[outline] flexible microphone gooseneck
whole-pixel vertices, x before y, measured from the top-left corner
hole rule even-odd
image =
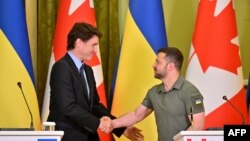
[[[230,104],[241,116],[242,120],[242,124],[244,125],[245,124],[245,120],[243,115],[241,111],[228,100],[226,96],[221,97]]]
[[[190,107],[190,114],[191,118],[190,116],[191,120],[191,124],[193,127],[193,109],[194,108]]]
[[[17,84],[21,91],[24,99],[27,107],[29,111],[30,116],[31,118],[30,129],[34,130],[33,121],[33,117],[30,109],[26,99],[24,93],[22,89],[22,85],[21,82],[18,82]]]

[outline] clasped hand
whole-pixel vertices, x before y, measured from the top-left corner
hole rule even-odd
[[[133,126],[129,126],[131,127],[127,127],[124,133],[124,134],[129,140],[136,141],[142,141],[144,140],[144,136],[142,135],[141,130]],[[100,124],[98,128],[99,130],[108,134],[109,133],[115,128],[116,128],[112,120],[108,117],[105,116],[100,119]]]
[[[100,120],[100,124],[98,128],[98,129],[102,131],[102,132],[109,133],[113,130],[112,124],[112,120],[108,117],[107,116],[103,116]]]

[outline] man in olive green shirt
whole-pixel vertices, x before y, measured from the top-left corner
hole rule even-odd
[[[181,69],[183,61],[183,55],[177,48],[172,47],[162,48],[158,50],[157,57],[155,62],[153,66],[154,70],[154,77],[161,80],[162,83],[154,86],[150,89],[147,94],[142,103],[135,110],[124,115],[112,121],[112,128],[127,127],[132,125],[141,121],[154,111],[157,126],[158,136],[158,141],[172,141],[174,136],[179,132],[183,130],[202,130],[204,126],[205,116],[203,101],[203,97],[197,88],[192,84],[186,80],[181,76]],[[110,132],[107,128],[105,132]]]

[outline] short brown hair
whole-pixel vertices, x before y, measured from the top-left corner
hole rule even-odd
[[[98,29],[90,24],[82,22],[78,22],[77,24],[76,22],[68,34],[67,39],[67,50],[73,49],[74,48],[75,40],[76,42],[77,38],[79,38],[83,41],[86,41],[90,39],[95,35],[99,37],[99,39],[102,35],[98,30]]]
[[[164,53],[166,54],[166,58],[168,58],[174,63],[176,67],[179,71],[181,70],[184,58],[183,55],[179,49],[175,47],[167,47],[163,48],[160,48],[158,51],[158,53]]]

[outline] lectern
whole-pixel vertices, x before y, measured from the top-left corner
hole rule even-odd
[[[178,134],[174,136],[174,141],[223,141],[224,139],[224,131],[222,130],[219,130],[215,131],[182,131],[178,133]]]
[[[62,137],[63,137],[64,133],[63,131],[0,131],[0,141],[61,141]]]

